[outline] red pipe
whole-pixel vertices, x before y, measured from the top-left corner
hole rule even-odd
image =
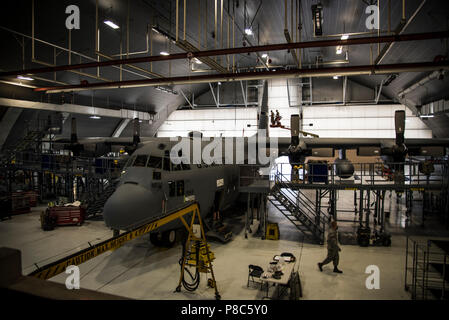
[[[372,74],[383,74],[403,72],[419,72],[445,69],[449,69],[449,61],[441,62],[430,62],[378,65],[353,66],[341,67],[284,70],[218,74],[194,76],[187,76],[164,78],[121,81],[90,83],[79,85],[71,85],[37,88],[33,91],[50,91],[54,92],[67,91],[74,91],[74,89],[85,90],[98,88],[103,89],[114,87],[118,88],[123,87],[129,87],[184,84],[189,83],[203,83],[210,82],[264,79],[278,77],[296,77],[307,76],[316,77],[320,76],[343,75]]]
[[[375,37],[356,38],[345,40],[328,40],[277,44],[247,47],[191,52],[173,54],[166,56],[153,56],[123,59],[68,65],[21,70],[1,72],[0,77],[25,75],[82,69],[111,66],[117,65],[143,63],[191,58],[196,58],[234,54],[257,52],[262,52],[322,47],[343,46],[382,43],[413,41],[447,38],[449,37],[449,31],[435,32],[415,34],[398,35]]]

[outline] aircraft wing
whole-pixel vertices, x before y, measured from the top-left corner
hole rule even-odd
[[[396,144],[395,139],[360,138],[302,138],[300,146],[304,151],[306,149],[310,151],[310,155],[321,156],[332,154],[333,156],[333,150],[346,149],[357,149],[360,156],[370,156],[381,155],[381,150],[385,148],[390,148]],[[449,147],[449,139],[405,139],[403,143],[407,146],[409,155],[424,155],[445,156],[445,149]],[[278,140],[278,149],[280,155],[288,155],[289,149],[291,145],[291,138],[269,138]]]

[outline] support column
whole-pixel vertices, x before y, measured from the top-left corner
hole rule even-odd
[[[245,213],[245,238],[248,238],[248,223],[249,211],[251,210],[251,206],[250,202],[251,200],[251,195],[252,194],[248,193],[247,200],[247,209]]]
[[[360,190],[359,208],[359,223],[361,227],[363,224],[363,209],[364,211],[363,205],[364,201],[363,200],[364,195],[363,194],[363,189]]]
[[[366,221],[365,219],[366,228],[369,228],[370,226],[370,220],[369,222],[370,216],[370,200],[371,190],[368,190],[367,193],[367,199],[366,216]]]

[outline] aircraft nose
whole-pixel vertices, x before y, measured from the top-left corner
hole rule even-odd
[[[129,229],[135,227],[161,212],[162,202],[162,198],[160,199],[148,189],[133,183],[126,183],[119,186],[117,189],[107,201],[104,207],[103,214],[104,221],[108,227],[119,230]]]

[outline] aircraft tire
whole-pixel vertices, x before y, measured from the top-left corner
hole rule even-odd
[[[177,237],[177,233],[175,229],[171,229],[173,230],[169,230],[162,233],[162,245],[166,247],[171,247],[176,243]]]

